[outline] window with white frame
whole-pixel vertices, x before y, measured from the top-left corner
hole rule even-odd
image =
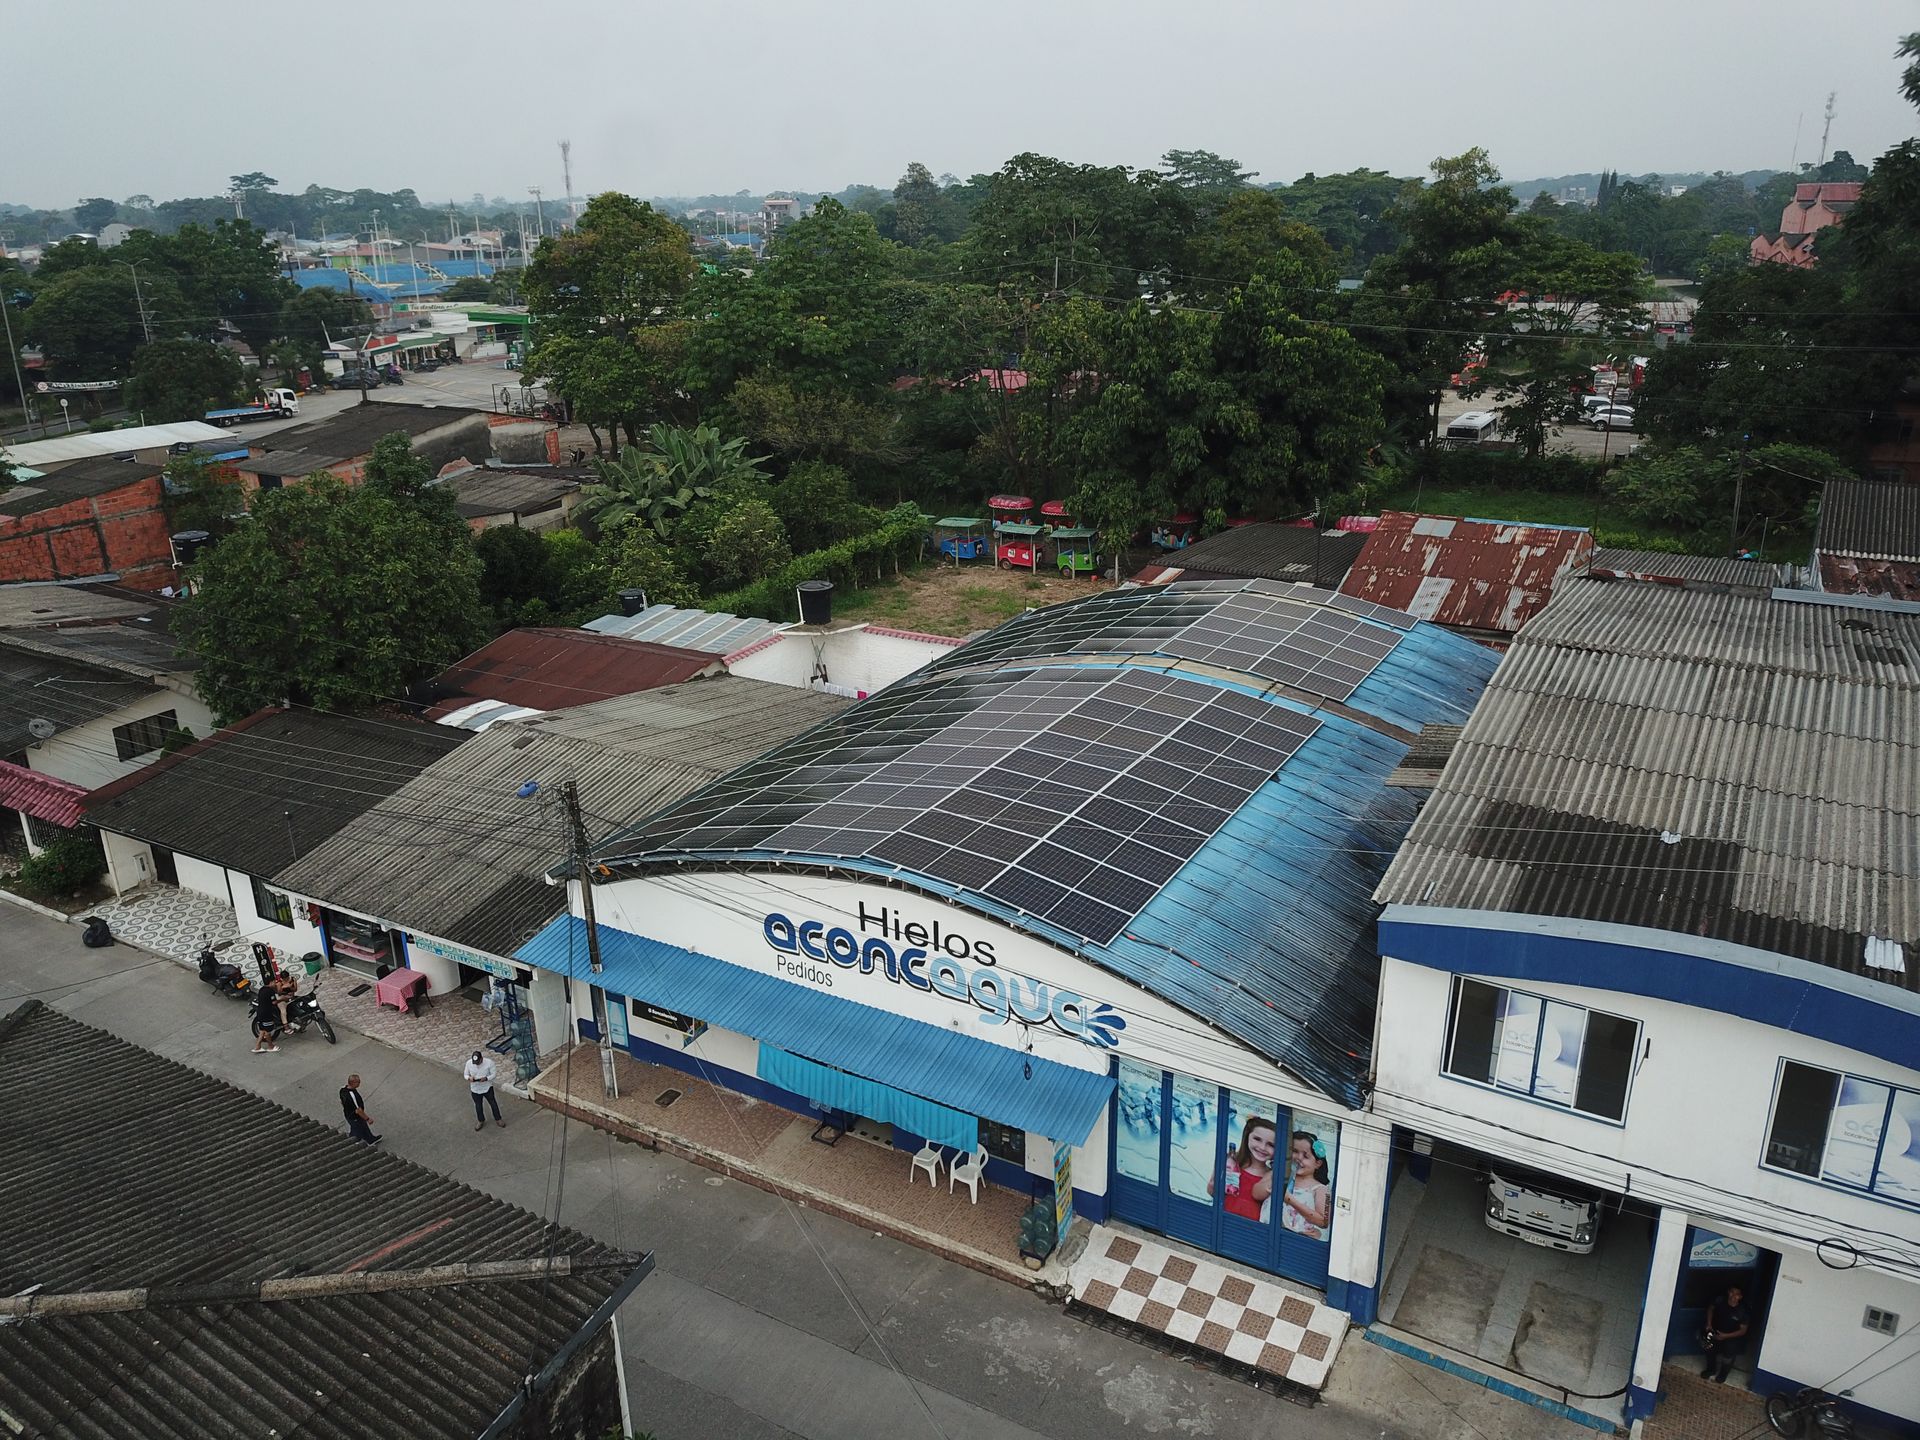
[[[1583,1114],[1617,1122],[1624,1119],[1628,1090],[1639,1045],[1640,1025],[1634,1020],[1463,977],[1455,977],[1444,1070],[1452,1077],[1516,1093]]]
[[[1920,1205],[1920,1092],[1792,1061],[1781,1062],[1762,1164],[1803,1176],[1863,1190],[1904,1203]]]

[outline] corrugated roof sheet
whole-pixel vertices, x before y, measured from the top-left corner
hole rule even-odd
[[[445,670],[426,687],[434,702],[427,714],[435,719],[486,698],[538,710],[560,709],[688,680],[719,669],[717,657],[701,651],[648,643],[574,629],[541,627],[510,630]]]
[[[35,818],[66,828],[75,827],[82,817],[82,802],[87,792],[85,787],[0,759],[0,807],[23,812]]]
[[[1147,583],[1162,583],[1182,577],[1183,572],[1203,572],[1190,578],[1252,578],[1309,583],[1327,589],[1337,589],[1366,544],[1365,535],[1273,523],[1262,523],[1231,528],[1157,560],[1148,570],[1175,572]]]
[[[1592,548],[1592,534],[1585,529],[1388,511],[1384,514],[1340,587],[1342,592],[1442,624],[1498,634],[1513,634],[1546,604],[1556,583],[1571,572],[1584,567]]]
[[[514,794],[529,779],[551,789],[567,778],[576,782],[591,832],[631,823],[845,708],[847,702],[819,694],[722,675],[547,714],[533,721],[500,722],[442,758],[272,878],[298,894],[504,958],[564,908],[566,891],[543,878],[566,850],[556,821],[545,807]]]
[[[0,635],[0,756],[24,750],[37,739],[30,733],[29,723],[40,718],[52,723],[57,734],[110,715],[128,705],[152,695],[157,687],[152,681],[44,651],[40,647],[15,643],[19,636]]]
[[[0,1082],[10,1099],[0,1114],[0,1186],[10,1213],[0,1232],[0,1290],[9,1295],[204,1285],[502,1260],[539,1260],[549,1251],[586,1264],[634,1259],[391,1154],[30,1001],[0,1020]],[[296,1301],[159,1306],[129,1313],[30,1319],[0,1326],[0,1389],[7,1411],[39,1436],[226,1436],[292,1434],[326,1440],[402,1434],[413,1440],[470,1440],[511,1400],[532,1355],[544,1360],[615,1291],[623,1271],[617,1268],[545,1279]],[[368,1351],[403,1343],[405,1364],[368,1361]]]
[[[1599,576],[1681,584],[1702,588],[1730,588],[1760,594],[1786,584],[1789,567],[1730,558],[1596,547],[1590,555],[1588,573]]]
[[[699,869],[702,862],[770,868],[824,863],[933,894],[1010,924],[1146,987],[1346,1103],[1358,1103],[1370,1051],[1377,972],[1372,891],[1414,813],[1412,796],[1384,785],[1421,725],[1463,720],[1498,662],[1493,652],[1458,635],[1401,620],[1404,629],[1381,625],[1397,642],[1350,697],[1311,710],[1319,726],[1151,899],[1112,942],[1098,945],[975,890],[956,887],[876,855],[653,849],[640,853],[616,837],[596,852],[633,869]],[[895,708],[911,690],[938,691],[960,670],[1008,686],[1049,663],[1052,633],[1075,643],[1074,661],[1122,677],[1143,668],[1267,697],[1270,703],[1299,711],[1307,703],[1250,673],[1227,679],[1217,658],[1206,664],[1145,654],[1159,611],[1179,630],[1196,588],[1179,586],[1134,594],[1124,613],[1093,605],[1085,625],[1063,618],[1040,635],[1026,616],[888,688],[878,701]],[[1313,588],[1250,581],[1224,584],[1213,595],[1286,616],[1301,605],[1351,617],[1356,603]],[[771,777],[804,766],[805,744],[774,750],[758,764]],[[867,731],[875,766],[903,752],[907,739]],[[969,797],[958,791],[931,808],[966,816]]]
[[[520,514],[543,510],[559,504],[566,496],[579,490],[581,483],[579,478],[554,473],[518,472],[477,469],[442,482],[452,492],[458,512],[469,519],[499,514]]]
[[[733,614],[653,604],[634,617],[611,613],[590,622],[583,628],[599,633],[704,651],[718,656],[731,654],[790,627],[781,623]]]
[[[1862,559],[1846,556],[1818,554],[1817,571],[1820,589],[1832,594],[1871,596],[1906,602],[1920,601],[1920,562]]]
[[[1814,549],[1819,555],[1920,564],[1920,486],[1904,482],[1847,478],[1830,480],[1823,486]]]
[[[1573,581],[1518,639],[1473,715],[1439,786],[1377,892],[1383,902],[1595,919],[1729,939],[1920,991],[1920,609]],[[1875,935],[1905,946],[1904,975],[1864,964],[1865,945]]]
[[[243,473],[282,478],[302,478],[322,472],[331,472],[349,463],[348,457],[295,448],[273,449],[225,463],[228,467]]]
[[[396,432],[414,438],[465,422],[479,422],[484,430],[484,415],[479,411],[403,401],[375,402],[354,405],[333,415],[271,433],[256,448],[271,451],[303,451],[319,455],[335,455],[356,458],[369,454],[378,440]]]
[[[169,424],[65,435],[49,439],[0,446],[0,452],[18,466],[42,469],[72,461],[168,448],[173,445],[227,439],[227,432],[208,423],[188,421]]]
[[[264,876],[310,851],[466,739],[464,732],[408,721],[364,719],[309,711],[268,709],[262,711],[91,793],[85,818],[103,830],[127,835],[249,874]]]
[[[0,491],[0,516],[20,517],[41,512],[80,500],[93,499],[139,483],[156,481],[160,473],[159,467],[107,458],[80,461],[32,480],[19,483]]]
[[[1103,1113],[1115,1083],[1107,1072],[1081,1069],[934,1024],[814,990],[693,951],[604,926],[598,937],[605,972],[596,976],[588,963],[582,919],[564,914],[518,952],[523,961],[762,1040],[787,1051],[961,1111],[1074,1144],[1083,1143]]]

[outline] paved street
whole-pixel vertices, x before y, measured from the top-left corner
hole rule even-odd
[[[547,1213],[563,1187],[563,1221],[611,1244],[656,1251],[660,1268],[622,1312],[634,1417],[665,1440],[891,1440],[911,1436],[1084,1439],[1117,1435],[1475,1440],[1571,1440],[1591,1433],[1352,1339],[1324,1404],[1308,1410],[1074,1321],[1033,1294],[679,1161],[614,1140],[607,1134],[506,1097],[507,1130],[474,1131],[463,1084],[454,1072],[346,1030],[335,1048],[312,1033],[290,1039],[277,1054],[250,1055],[243,1007],[209,991],[187,970],[124,945],[91,952],[72,928],[0,901],[0,1014],[30,994],[80,1019],[316,1118],[338,1124],[337,1087],[357,1069],[377,1128],[394,1152],[507,1200]]]
[[[1596,431],[1586,422],[1567,422],[1549,435],[1546,448],[1549,453],[1572,453],[1595,459],[1623,457],[1642,438],[1639,434],[1622,431]],[[1483,397],[1471,402],[1462,399],[1456,391],[1445,391],[1439,407],[1441,424],[1469,411],[1495,408],[1496,402],[1489,397]]]

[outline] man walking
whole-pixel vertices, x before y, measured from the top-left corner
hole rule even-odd
[[[383,1137],[372,1133],[370,1125],[370,1118],[365,1111],[363,1098],[359,1088],[361,1080],[358,1074],[350,1074],[345,1085],[338,1092],[350,1136],[364,1145],[379,1143]]]
[[[485,1107],[490,1106],[497,1125],[504,1129],[504,1123],[494,1090],[496,1070],[493,1060],[481,1050],[475,1050],[465,1067],[464,1074],[468,1082],[476,1115],[476,1131],[483,1129],[485,1122]]]

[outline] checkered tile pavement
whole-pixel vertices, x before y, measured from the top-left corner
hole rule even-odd
[[[1208,1261],[1191,1259],[1154,1242],[1124,1235],[1103,1225],[1094,1228],[1081,1258],[1071,1267],[1070,1288],[1074,1299],[1127,1321],[1217,1353],[1293,1383],[1317,1390],[1325,1384],[1349,1324],[1348,1315],[1274,1284]]]

